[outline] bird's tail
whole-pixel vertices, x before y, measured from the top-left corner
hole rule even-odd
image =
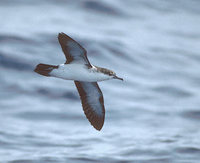
[[[35,69],[34,71],[39,74],[42,75],[46,76],[50,76],[50,74],[49,74],[53,69],[57,69],[58,67],[58,66],[43,64],[38,64]]]

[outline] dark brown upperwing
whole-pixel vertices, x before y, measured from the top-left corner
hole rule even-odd
[[[59,33],[58,38],[60,44],[63,51],[65,55],[67,60],[66,63],[67,64],[71,63],[72,62],[76,62],[89,65],[89,67],[92,67],[87,57],[87,53],[85,49],[78,43],[70,37],[64,33]]]

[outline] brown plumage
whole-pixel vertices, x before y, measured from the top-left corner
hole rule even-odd
[[[57,69],[59,67],[57,66],[45,64],[38,64],[35,69],[34,71],[41,75],[47,76],[51,76],[49,74],[53,69]]]
[[[87,118],[90,122],[93,127],[98,130],[101,130],[102,126],[103,127],[105,116],[105,112],[103,96],[101,91],[97,83],[95,82],[83,82],[75,81],[75,84],[78,90],[83,108],[85,114]],[[89,88],[94,89],[93,87],[97,88],[98,89],[93,91],[97,91],[94,93],[97,94],[98,92],[97,98],[91,96],[93,96],[93,94],[90,94],[91,89]],[[89,98],[92,98],[92,103],[89,100]],[[99,104],[101,105],[98,105]]]

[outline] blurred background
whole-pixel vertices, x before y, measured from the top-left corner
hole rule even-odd
[[[0,162],[19,163],[56,163],[73,162],[77,163],[98,162],[118,162],[163,163],[173,162],[182,163],[198,163],[200,159],[200,56],[200,2],[196,0],[185,1],[181,0],[170,0],[166,1],[150,0],[46,0],[0,0]],[[115,71],[117,75],[124,78],[124,82],[113,80],[98,83],[104,95],[106,114],[104,127],[100,132],[94,129],[85,117],[81,105],[78,93],[72,81],[43,77],[33,72],[36,65],[42,63],[57,65],[66,62],[57,39],[58,32],[64,32],[79,42],[87,50],[89,59],[92,64],[111,69]]]

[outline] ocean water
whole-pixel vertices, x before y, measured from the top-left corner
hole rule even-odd
[[[200,2],[196,0],[185,1],[179,0],[160,1],[156,0],[56,0],[0,0],[0,142],[0,163],[86,163],[90,162],[113,163],[125,162],[136,163],[200,163],[200,51]],[[78,93],[73,82],[54,78],[43,77],[33,72],[35,66],[39,63],[53,64],[55,65],[66,62],[57,39],[58,32],[64,32],[82,44],[87,49],[89,61],[93,64],[114,70],[118,76],[123,77],[125,81],[112,80],[100,82],[99,85],[104,95],[106,117],[103,129],[99,132],[92,127],[85,117],[81,105]]]

